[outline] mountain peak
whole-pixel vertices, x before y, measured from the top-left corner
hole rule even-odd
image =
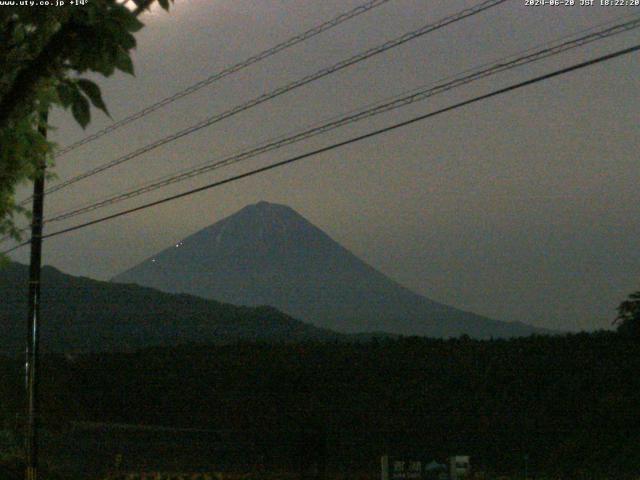
[[[244,208],[249,208],[267,210],[279,209],[282,210],[293,210],[287,206],[282,204],[272,203],[262,200],[254,204],[249,205]]]
[[[235,257],[253,258],[257,255],[272,254],[286,255],[316,248],[322,244],[326,245],[332,241],[327,235],[289,206],[263,201],[243,207],[235,213],[183,240],[179,244],[187,244],[196,245],[196,248],[219,252],[233,253]]]
[[[408,290],[365,263],[339,244],[293,209],[285,205],[262,201],[250,205],[183,240],[114,278],[116,282],[136,283],[172,293],[186,293],[247,306],[271,305],[295,317],[319,326],[345,332],[385,331],[390,333],[426,335],[444,337],[466,333],[474,337],[507,336],[532,333],[534,329],[528,326],[499,322],[437,303]]]
[[[260,202],[246,206],[234,214],[230,215],[227,219],[232,219],[237,216],[249,215],[258,216],[262,218],[268,217],[269,218],[295,218],[306,221],[300,214],[290,207],[286,205],[264,201],[260,201]]]

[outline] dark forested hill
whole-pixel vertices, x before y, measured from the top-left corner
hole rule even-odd
[[[173,295],[134,285],[121,285],[67,275],[51,267],[44,267],[42,275],[43,286],[42,307],[42,348],[46,351],[94,351],[125,350],[153,345],[174,345],[187,342],[225,342],[241,340],[289,341],[308,339],[336,339],[338,334],[302,323],[270,307],[239,307],[186,295]],[[15,263],[0,268],[0,353],[14,353],[21,350],[26,337],[26,310],[28,267]]]
[[[244,344],[209,346],[160,347],[124,354],[81,355],[75,358],[50,357],[45,360],[46,380],[43,390],[43,418],[47,421],[79,420],[101,426],[110,424],[149,425],[194,429],[219,443],[215,432],[241,432],[246,446],[241,460],[248,462],[296,463],[296,442],[319,442],[332,470],[350,473],[366,467],[375,474],[381,453],[406,454],[442,459],[453,453],[469,454],[476,469],[497,473],[521,474],[524,455],[528,455],[528,471],[535,478],[592,479],[635,479],[640,468],[640,376],[640,346],[632,339],[619,337],[611,332],[565,336],[486,341],[407,338],[358,343]],[[188,447],[193,440],[202,449],[206,439],[190,440],[185,431],[155,429],[155,442],[166,447],[172,442]],[[142,435],[135,427],[117,434],[130,440]],[[15,362],[13,380],[20,378]]]
[[[294,317],[317,326],[347,333],[379,331],[395,334],[437,337],[453,337],[465,334],[478,338],[525,336],[542,331],[523,323],[498,321],[436,302],[405,288],[364,262],[288,206],[261,202],[249,206],[169,247],[114,278],[115,282],[134,283],[173,293],[186,293],[240,305],[271,305]]]

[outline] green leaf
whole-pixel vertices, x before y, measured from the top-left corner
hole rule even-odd
[[[163,9],[167,11],[169,10],[169,0],[158,0],[158,2]]]
[[[94,106],[104,112],[107,116],[111,116],[110,115],[104,102],[102,98],[100,89],[97,84],[87,79],[78,79],[77,82],[78,85],[86,95]]]
[[[115,37],[118,43],[123,49],[128,50],[136,46],[136,41],[134,36],[130,33],[126,31],[122,31],[117,33],[116,37]]]
[[[74,101],[77,95],[77,86],[69,82],[60,82],[56,87],[56,91],[58,98],[60,102],[64,108],[68,108]]]
[[[133,13],[131,13],[129,19],[125,25],[126,29],[130,32],[134,33],[138,31],[144,27],[144,25],[141,21],[137,19]]]
[[[136,16],[133,12],[129,10],[125,7],[121,7],[112,11],[113,18],[124,27],[127,31],[132,32],[136,32],[145,26]]]
[[[89,101],[83,96],[79,95],[74,101],[72,108],[72,113],[77,122],[83,127],[84,130],[90,121],[90,108]]]
[[[132,61],[129,55],[125,50],[119,49],[115,59],[115,67],[120,70],[124,72],[129,74],[134,75],[134,69]]]

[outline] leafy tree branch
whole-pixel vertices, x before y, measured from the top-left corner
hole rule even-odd
[[[15,204],[15,188],[21,182],[33,178],[38,172],[39,162],[52,163],[54,145],[46,140],[38,130],[40,123],[40,112],[47,111],[54,105],[69,111],[83,128],[89,124],[91,117],[91,105],[109,115],[98,85],[81,75],[88,73],[99,73],[106,77],[110,76],[117,70],[130,74],[135,73],[130,53],[136,46],[135,34],[144,26],[137,16],[151,7],[155,0],[132,0],[135,8],[131,10],[117,0],[93,0],[82,7],[59,9],[38,9],[26,7],[5,7],[0,13],[0,236],[19,237],[15,219],[25,212]],[[157,0],[161,7],[168,11],[171,0]]]

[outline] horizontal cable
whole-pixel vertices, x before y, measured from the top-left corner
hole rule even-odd
[[[226,111],[203,120],[189,127],[162,138],[109,162],[45,189],[45,194],[51,194],[78,182],[131,160],[141,155],[219,122],[296,89],[377,55],[456,22],[501,4],[510,0],[487,0],[479,4],[446,17],[434,23],[427,24],[416,30],[407,33],[395,39],[389,41],[323,69],[261,95],[249,101],[236,106]],[[26,199],[21,204],[30,200]]]
[[[287,146],[353,123],[415,103],[486,77],[529,64],[596,41],[640,27],[640,18],[588,34],[579,38],[546,48],[505,61],[499,61],[487,68],[478,69],[472,73],[426,89],[414,91],[407,95],[373,107],[306,130],[287,137],[278,139],[237,154],[165,177],[126,192],[118,194],[96,202],[60,213],[46,219],[45,223],[61,221],[111,205],[209,172]]]
[[[481,95],[417,117],[358,136],[284,160],[256,169],[174,195],[77,225],[43,235],[43,239],[55,237],[124,216],[205,191],[293,163],[386,133],[457,109],[472,104],[562,75],[639,51],[640,44],[564,68]],[[2,252],[6,254],[16,250],[21,247],[27,245],[29,240]]]
[[[215,82],[240,71],[250,66],[309,39],[390,1],[391,0],[372,0],[349,11],[343,13],[325,22],[302,33],[292,37],[247,59],[231,66],[191,85],[171,95],[96,132],[60,149],[54,157],[59,158],[73,150],[121,128],[157,110],[197,91]]]

